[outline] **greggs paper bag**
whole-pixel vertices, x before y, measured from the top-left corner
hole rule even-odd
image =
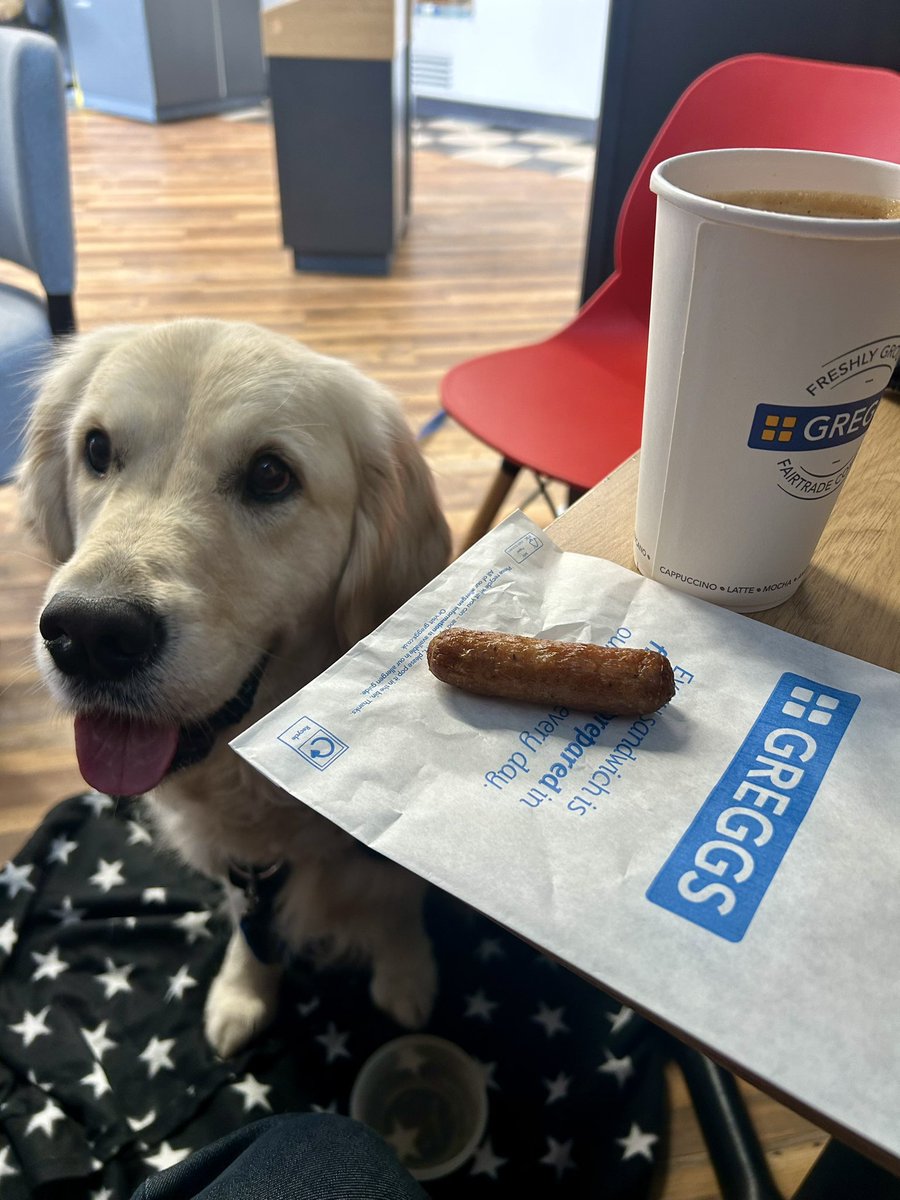
[[[233,742],[237,752],[276,783],[373,848],[465,900],[624,999],[874,1144],[900,1154],[900,904],[897,883],[900,844],[899,745],[900,677],[694,599],[605,561],[560,551],[548,535],[518,513],[489,534],[335,665]],[[424,656],[431,636],[455,624],[606,645],[657,648],[672,662],[678,692],[662,711],[629,718],[477,697],[449,688],[430,675]]]

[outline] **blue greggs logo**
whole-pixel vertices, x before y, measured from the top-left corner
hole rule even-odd
[[[761,403],[756,408],[747,445],[756,449],[802,451],[828,449],[843,445],[863,436],[873,418],[881,397],[880,393],[848,404],[825,406],[781,406]]]
[[[739,942],[744,936],[822,782],[860,701],[858,696],[788,672],[781,677],[736,754],[646,893],[649,901],[729,941]]]

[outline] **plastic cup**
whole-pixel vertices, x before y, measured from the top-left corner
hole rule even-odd
[[[483,1069],[455,1043],[430,1035],[408,1035],[385,1044],[366,1061],[355,1082],[350,1097],[350,1115],[370,1127],[392,1145],[402,1164],[419,1181],[435,1180],[456,1170],[474,1153],[485,1132],[488,1106]]]
[[[900,353],[900,219],[824,217],[760,210],[714,197],[746,191],[798,191],[900,199],[900,165],[875,160],[796,150],[737,149],[705,151],[668,159],[655,167],[650,184],[658,198],[647,372],[634,553],[640,573],[714,603],[747,613],[773,607],[793,594],[804,578],[814,551]]]

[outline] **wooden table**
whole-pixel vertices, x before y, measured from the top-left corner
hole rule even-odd
[[[900,671],[900,401],[891,397],[882,402],[816,551],[810,571],[797,593],[778,607],[748,617],[894,671]],[[596,486],[550,527],[551,536],[562,549],[602,557],[634,570],[632,544],[638,473],[637,455]],[[783,1095],[732,1061],[728,1065],[770,1094],[827,1128],[829,1123],[817,1111]],[[900,1160],[887,1160],[883,1152],[859,1142],[859,1146],[895,1172],[900,1173]],[[715,1046],[699,1047],[715,1057]]]
[[[900,401],[886,398],[880,405],[819,544],[808,575],[794,596],[775,608],[751,617],[846,654],[900,672]],[[632,547],[639,458],[635,456],[590,491],[550,527],[551,535],[563,549],[601,557],[634,569]]]

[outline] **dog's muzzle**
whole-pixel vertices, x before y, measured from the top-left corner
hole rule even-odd
[[[75,744],[79,767],[86,782],[99,791],[115,796],[138,795],[153,789],[170,773],[200,761],[210,753],[220,732],[241,720],[252,706],[268,657],[263,655],[232,697],[215,712],[187,725],[159,723],[148,717],[126,714],[129,705],[115,689],[156,662],[166,640],[166,624],[148,604],[133,600],[85,597],[61,591],[45,606],[38,627],[56,668],[69,679],[104,696],[102,708],[90,707],[75,717]]]

